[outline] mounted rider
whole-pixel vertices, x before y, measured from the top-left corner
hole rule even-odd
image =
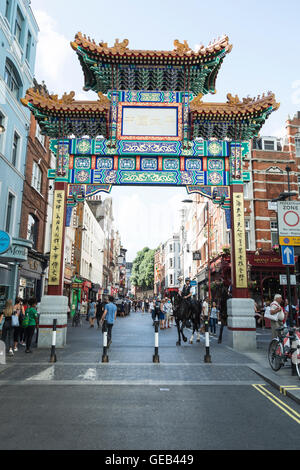
[[[192,299],[192,295],[190,281],[191,283],[190,278],[186,278],[185,281],[185,283],[180,293],[181,296],[185,301],[190,303]]]

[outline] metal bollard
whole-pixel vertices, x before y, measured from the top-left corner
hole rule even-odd
[[[56,354],[55,350],[56,346],[56,333],[57,319],[54,319],[53,322],[53,326],[52,341],[51,352],[50,359],[50,363],[54,363],[57,362]]]
[[[107,354],[107,323],[108,322],[104,321],[103,326],[103,348],[102,363],[107,363],[109,362],[109,358]]]
[[[153,363],[159,363],[160,361],[158,351],[159,353],[159,321],[156,320],[154,323],[155,323],[155,346],[153,358]]]
[[[204,362],[207,363],[212,363],[209,349],[210,345],[209,336],[209,331],[208,324],[209,326],[208,320],[205,320],[205,341],[206,353],[204,357]]]
[[[0,364],[6,364],[6,346],[4,342],[0,340]]]

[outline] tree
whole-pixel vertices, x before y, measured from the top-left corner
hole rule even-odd
[[[138,252],[136,257],[133,263],[131,279],[132,284],[137,287],[144,289],[152,289],[154,285],[154,260],[155,250],[152,250],[146,247],[144,249]]]

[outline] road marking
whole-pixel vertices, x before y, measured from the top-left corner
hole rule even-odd
[[[83,378],[83,380],[95,381],[96,379],[96,369],[92,368],[89,368],[86,372],[85,374],[77,376],[79,377],[77,378]]]
[[[278,398],[268,390],[264,388],[264,385],[260,384],[252,384],[253,387],[272,402],[274,404],[278,407],[299,424],[300,424],[300,414],[286,404]]]
[[[48,368],[40,373],[30,377],[25,380],[27,381],[49,381],[54,379],[54,376],[55,370],[54,366],[52,366]]]
[[[286,396],[286,392],[292,390],[300,390],[300,386],[299,388],[297,385],[291,385],[287,386],[280,386],[280,393]]]

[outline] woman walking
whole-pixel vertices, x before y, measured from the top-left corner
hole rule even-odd
[[[88,306],[88,315],[90,326],[90,328],[94,328],[94,323],[96,311],[96,305],[95,301],[89,301]]]
[[[216,336],[216,325],[218,320],[218,316],[219,312],[216,306],[216,302],[213,302],[212,307],[210,313],[210,319],[209,317],[210,324],[210,331],[212,335]]]
[[[13,328],[12,323],[13,307],[13,303],[10,299],[6,301],[5,307],[0,317],[0,322],[4,317],[4,321],[2,329],[2,340],[6,345],[6,351],[8,348],[8,353],[9,357],[14,355],[13,348]]]
[[[162,299],[160,305],[159,319],[160,321],[160,329],[164,329],[165,318],[165,314],[164,311],[165,311],[164,307],[165,303],[164,299]]]
[[[18,346],[20,339],[20,337],[22,326],[21,327],[25,314],[24,309],[21,298],[16,298],[16,301],[14,307],[14,315],[18,320],[18,326],[14,326],[14,352],[18,351]]]

